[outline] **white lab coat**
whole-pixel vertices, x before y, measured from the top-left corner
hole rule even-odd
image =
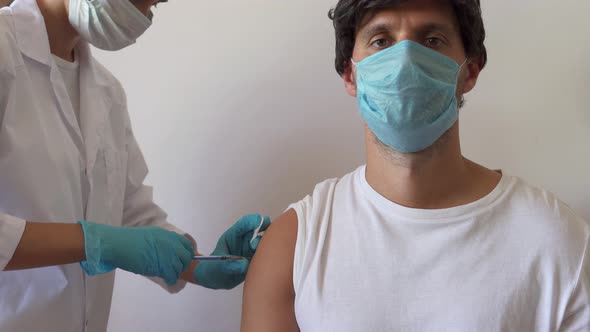
[[[0,271],[4,269],[14,252],[23,232],[25,220],[45,222],[75,222],[83,219],[106,224],[132,226],[154,225],[181,232],[166,221],[166,214],[152,201],[152,189],[142,184],[148,172],[144,159],[132,132],[123,88],[115,78],[91,56],[88,45],[82,42],[77,48],[80,64],[80,126],[78,123],[60,73],[51,55],[44,21],[35,0],[16,0],[11,6],[0,9]],[[0,331],[20,332],[39,331],[105,331],[112,297],[114,273],[88,278],[77,263],[68,265],[0,273]],[[180,290],[185,284],[181,282],[168,290],[172,292]]]

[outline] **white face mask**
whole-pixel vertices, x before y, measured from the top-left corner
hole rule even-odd
[[[151,24],[151,20],[144,15],[128,0],[69,0],[69,21],[81,36],[85,40],[96,47],[105,50],[113,51],[121,49],[135,43],[136,39],[146,31]]]

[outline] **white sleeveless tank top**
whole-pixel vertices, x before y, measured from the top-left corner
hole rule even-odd
[[[590,323],[587,296],[575,291],[589,286],[578,281],[590,231],[584,222],[550,194],[527,185],[520,179],[504,175],[497,187],[485,197],[468,205],[440,210],[407,209],[384,198],[366,182],[364,166],[338,180],[332,179],[318,184],[311,195],[292,205],[298,216],[298,230],[294,260],[295,313],[300,329],[305,332],[415,331],[555,331],[559,329],[573,301],[586,305],[578,324]]]

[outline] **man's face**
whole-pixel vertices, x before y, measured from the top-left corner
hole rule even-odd
[[[148,13],[151,7],[157,4],[161,0],[129,0],[136,8],[145,15],[147,16]]]
[[[394,7],[378,11],[369,17],[365,17],[357,32],[352,58],[356,63],[372,55],[405,40],[411,40],[451,58],[459,64],[463,63],[466,57],[458,23],[452,7],[449,1],[431,0],[414,0],[405,2]],[[459,77],[457,89],[457,97],[458,101],[463,94],[469,92],[475,85],[480,70],[477,60],[472,63],[468,60],[462,69]],[[343,76],[347,92],[352,96],[356,97],[356,70],[351,64]]]

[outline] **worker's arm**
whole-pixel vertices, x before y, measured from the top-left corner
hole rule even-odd
[[[197,284],[196,279],[195,281],[194,271],[198,263],[198,261],[193,261],[188,269],[183,272],[182,273],[180,277],[180,279],[181,279],[188,282],[193,284]]]
[[[39,223],[27,222],[24,231],[12,258],[5,267],[5,271],[35,268],[56,265],[61,265],[80,262],[85,260],[84,236],[81,225],[75,224]]]
[[[175,284],[182,272],[188,268],[192,261],[194,250],[190,240],[176,233],[156,227],[139,227],[133,228],[112,226],[83,221],[78,224],[38,223],[27,222],[10,216],[0,215],[0,253],[2,270],[27,269],[55,265],[60,265],[80,262],[82,267],[90,276],[109,272],[117,268],[144,275],[162,277],[169,286]]]
[[[180,279],[193,284],[196,284],[196,282],[193,271],[194,271],[198,263],[198,261],[193,260],[190,264],[188,268],[183,271],[180,276]],[[192,244],[195,249],[194,255],[196,256],[200,256],[202,255],[198,252],[197,247],[196,241],[191,235],[187,234],[183,235],[190,240]]]
[[[295,293],[293,287],[293,263],[295,246],[297,235],[297,216],[294,210],[289,210],[274,221],[265,234],[253,259],[247,276],[244,290],[241,328],[241,332],[267,332],[282,331],[287,332],[299,330],[295,317],[294,306]]]

